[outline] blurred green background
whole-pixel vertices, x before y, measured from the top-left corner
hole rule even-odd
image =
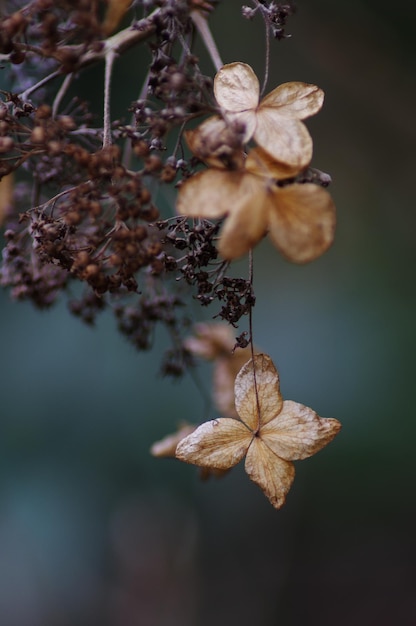
[[[341,434],[325,451],[297,465],[297,477],[284,509],[275,511],[258,488],[248,480],[241,465],[225,478],[201,484],[193,467],[153,458],[147,453],[152,442],[175,429],[178,420],[202,421],[205,403],[190,378],[175,384],[158,376],[162,336],[154,353],[139,354],[117,333],[113,319],[104,316],[93,331],[69,315],[64,303],[43,314],[28,305],[10,302],[6,293],[1,293],[0,562],[0,622],[2,626],[270,626],[351,626],[416,625],[415,477],[415,304],[416,221],[414,193],[415,7],[413,2],[298,0],[298,14],[288,23],[293,39],[272,43],[270,88],[289,79],[315,83],[327,92],[323,110],[308,122],[315,145],[313,165],[333,175],[331,190],[339,213],[335,245],[324,257],[305,267],[290,266],[266,241],[255,251],[255,342],[271,355],[280,370],[283,394],[343,423]],[[210,22],[224,62],[248,61],[261,77],[264,66],[264,33],[260,17],[250,24],[241,18],[239,0],[221,1]],[[117,64],[114,115],[125,115],[125,107],[136,97],[147,54],[133,51]],[[79,89],[100,106],[102,70],[89,70]],[[209,389],[209,369],[200,370]],[[214,72],[204,59],[206,73]]]

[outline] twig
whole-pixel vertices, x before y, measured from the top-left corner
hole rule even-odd
[[[27,100],[28,96],[39,88],[41,87],[53,79],[60,75],[60,70],[57,70],[45,77],[37,83],[36,84],[29,87],[19,95],[22,100]]]
[[[214,39],[212,35],[206,19],[202,14],[197,11],[192,11],[190,15],[202,39],[214,65],[217,71],[223,66],[223,63],[218,50]]]
[[[85,48],[84,44],[66,46],[60,51],[71,53],[79,56],[76,66],[77,70],[94,63],[105,59],[108,54],[121,54],[135,45],[151,36],[155,32],[156,28],[155,21],[161,11],[160,7],[154,11],[147,17],[135,23],[133,27],[126,28],[105,40],[101,49],[97,50],[90,50],[83,52]]]
[[[104,126],[103,135],[103,148],[112,144],[111,131],[111,117],[110,108],[111,86],[111,78],[114,61],[116,57],[116,53],[114,51],[110,51],[106,56],[105,61],[105,70],[104,93],[104,116],[103,128]]]
[[[73,73],[71,73],[66,76],[59,89],[54,101],[52,109],[52,118],[56,117],[56,115],[62,100],[73,78]]]

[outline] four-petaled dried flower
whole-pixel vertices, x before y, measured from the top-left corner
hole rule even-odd
[[[227,119],[237,120],[245,125],[245,142],[252,138],[274,159],[298,170],[303,169],[310,163],[312,156],[312,140],[307,129],[301,120],[316,114],[322,108],[324,93],[317,86],[300,82],[288,82],[277,87],[259,102],[259,82],[252,68],[244,63],[237,62],[223,66],[218,72],[214,80],[214,94]]]
[[[245,469],[250,478],[259,486],[275,508],[282,507],[295,475],[295,469],[292,461],[304,459],[318,452],[334,438],[341,428],[341,424],[335,419],[319,417],[312,409],[293,401],[284,401],[281,396],[278,373],[270,357],[260,353],[246,364],[238,374],[235,384],[235,404],[240,419],[221,418],[204,423],[179,443],[176,452],[176,457],[183,461],[211,469],[230,469],[245,457]]]
[[[211,168],[198,173],[187,180],[179,190],[176,207],[179,213],[187,216],[213,219],[228,216],[222,231],[218,247],[219,252],[224,259],[231,260],[242,256],[255,246],[268,231],[273,243],[288,260],[299,263],[304,263],[314,260],[324,253],[333,242],[335,227],[335,207],[330,194],[321,187],[310,183],[301,184],[297,183],[278,186],[275,179],[282,178],[281,168],[260,149],[256,148],[249,153],[244,168],[233,170]]]

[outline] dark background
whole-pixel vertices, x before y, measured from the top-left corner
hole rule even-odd
[[[68,314],[64,302],[45,314],[34,311],[30,305],[10,302],[6,293],[1,293],[0,562],[0,623],[4,626],[276,626],[350,626],[416,625],[415,524],[415,347],[415,206],[414,197],[415,93],[414,4],[410,2],[299,0],[297,15],[288,23],[293,39],[272,42],[270,88],[289,79],[315,83],[327,92],[323,111],[307,122],[315,141],[313,165],[333,175],[331,190],[339,212],[335,245],[324,257],[305,267],[290,266],[266,241],[255,251],[255,342],[270,354],[280,369],[283,394],[343,423],[343,430],[331,445],[316,456],[297,464],[297,477],[284,509],[276,512],[240,466],[224,479],[200,483],[194,468],[173,461],[153,459],[147,451],[154,440],[175,429],[178,420],[202,421],[204,402],[190,378],[176,385],[157,376],[164,336],[160,335],[155,352],[140,355],[117,334],[113,320],[104,316],[93,331]],[[221,1],[210,22],[224,62],[246,61],[262,76],[264,69],[264,35],[260,17],[250,24],[241,18],[239,0]],[[146,52],[132,52],[118,62],[114,88],[114,115],[121,115],[138,93]],[[101,104],[102,68],[88,71],[79,88],[82,95]],[[204,69],[213,76],[214,71],[207,60]],[[209,371],[201,370],[209,388]]]

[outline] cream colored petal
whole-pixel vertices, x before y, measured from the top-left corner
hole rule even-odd
[[[244,457],[253,436],[242,422],[228,418],[220,418],[206,422],[201,425],[192,433],[178,444],[176,451],[176,457],[180,460],[200,466],[216,469],[227,469],[233,467]]]
[[[254,72],[250,66],[244,63],[238,62],[225,65],[219,70],[214,79],[214,95],[220,107],[230,112],[238,112],[256,108],[259,103],[259,82]]]
[[[236,372],[235,373],[231,367],[230,359],[223,358],[221,359],[217,359],[214,365],[212,392],[212,396],[216,407],[221,415],[225,417],[235,418],[239,417],[235,408],[235,403],[234,388]]]
[[[232,209],[222,229],[218,246],[219,253],[225,260],[231,260],[241,257],[254,247],[267,232],[269,206],[270,200],[265,186],[260,178],[247,173],[242,180],[238,193],[228,197]]]
[[[296,176],[301,170],[298,166],[291,166],[275,160],[266,152],[261,147],[256,147],[250,151],[246,158],[245,165],[246,170],[258,176],[269,179],[278,180],[282,180]]]
[[[223,356],[232,358],[233,354],[233,349],[236,343],[234,330],[229,324],[221,323],[200,323],[194,325],[193,330],[194,334],[186,338],[183,343],[184,347],[196,356],[209,360],[215,359]]]
[[[316,453],[328,444],[337,434],[342,427],[338,420],[330,418],[321,418],[310,408],[293,401],[284,401],[282,410],[276,418],[261,428],[261,436],[271,450],[278,456],[289,461],[304,459]]]
[[[329,193],[318,185],[307,183],[288,185],[282,188],[276,188],[272,191],[275,197],[274,207],[269,216],[269,234],[274,244],[288,260],[298,263],[305,263],[320,257],[333,243],[336,218],[335,206]]]
[[[180,441],[197,429],[197,425],[185,424],[180,427],[178,431],[166,436],[152,445],[150,451],[153,456],[157,457],[174,458],[177,445]]]
[[[253,136],[256,143],[274,159],[292,168],[298,168],[298,172],[308,166],[312,157],[313,145],[312,140],[306,127],[302,122],[296,119],[287,119],[280,116],[278,109],[269,108],[265,108],[258,111],[256,128]]]
[[[288,82],[279,86],[267,95],[260,103],[260,111],[267,107],[278,108],[279,115],[288,118],[304,119],[317,113],[322,107],[324,99],[324,92],[315,85],[298,82]]]
[[[242,349],[238,348],[228,356],[216,359],[214,366],[213,379],[213,389],[212,393],[215,405],[222,416],[227,417],[231,417],[238,418],[238,414],[235,407],[235,392],[234,394],[235,379],[242,366],[250,359],[250,348]]]
[[[273,506],[277,509],[281,508],[285,502],[286,496],[289,491],[295,476],[295,469],[293,463],[284,460],[275,455],[270,449],[259,437],[255,437],[252,442],[247,453],[245,464],[245,469],[251,480],[257,484],[262,490]]]
[[[276,417],[279,413],[283,405],[283,400],[280,392],[279,375],[270,357],[265,354],[259,354],[254,356],[254,365],[252,359],[242,367],[236,378],[235,385],[235,399],[236,409],[240,417],[245,424],[254,431],[258,430],[259,422],[257,404],[257,399],[260,410],[260,425],[265,424]],[[255,384],[254,380],[256,380],[257,396],[255,390]]]
[[[179,190],[176,203],[176,209],[179,214],[186,215],[190,217],[198,217],[212,219],[222,217],[234,208],[233,197],[241,195],[240,188],[241,182],[246,173],[242,172],[232,172],[224,170],[214,169],[209,169],[192,176],[182,184]]]

